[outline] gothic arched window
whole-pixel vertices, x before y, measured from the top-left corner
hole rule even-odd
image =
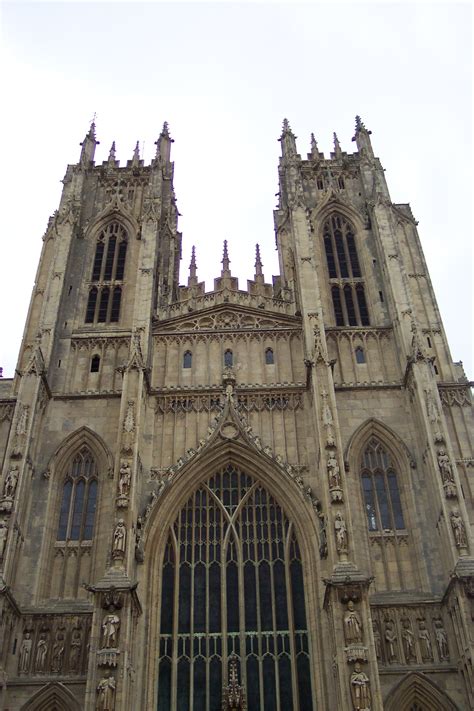
[[[326,221],[323,228],[323,238],[329,277],[331,285],[331,292],[336,326],[346,326],[369,325],[369,317],[360,264],[357,252],[354,231],[349,222],[341,215],[336,213],[330,216]]]
[[[220,711],[229,658],[234,653],[238,659],[240,675],[247,694],[247,708],[280,711],[313,711],[310,655],[306,616],[302,560],[294,527],[279,505],[260,483],[232,466],[227,466],[198,488],[184,506],[170,529],[163,560],[158,672],[158,711],[188,711]]]
[[[92,270],[85,321],[87,323],[94,323],[117,322],[119,318],[122,293],[121,283],[124,277],[126,255],[127,249],[127,231],[117,222],[112,222],[103,229],[98,237]]]
[[[265,363],[269,365],[274,363],[274,352],[272,348],[267,348],[265,351]]]
[[[93,355],[91,361],[90,372],[99,372],[100,366],[100,357],[98,354],[94,354],[96,355]]]
[[[192,352],[188,350],[184,353],[183,358],[183,368],[187,369],[192,367]]]
[[[97,500],[97,470],[95,460],[87,447],[83,447],[74,457],[69,467],[64,481],[57,536],[57,541],[92,541]]]
[[[400,530],[405,528],[396,471],[390,454],[377,439],[372,438],[363,453],[361,467],[361,477],[369,531]]]
[[[232,350],[228,349],[227,349],[224,354],[224,365],[227,367],[232,367],[233,365],[233,354]]]

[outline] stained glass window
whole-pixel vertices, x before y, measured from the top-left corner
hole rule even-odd
[[[221,711],[222,689],[230,655],[235,654],[239,660],[241,682],[246,688],[248,709],[267,711],[313,711],[311,671],[301,553],[293,526],[280,506],[259,482],[234,467],[226,466],[195,491],[179,514],[170,530],[163,560],[158,672],[158,711],[168,711],[172,708],[182,711]]]
[[[57,537],[58,541],[72,540],[70,541],[92,540],[97,497],[97,474],[95,461],[88,448],[84,447],[76,454],[70,465],[64,482]]]
[[[122,282],[124,277],[127,246],[127,232],[118,222],[111,222],[99,235],[96,247],[91,278],[92,285],[89,291],[85,322],[92,323],[118,322],[119,318],[122,292],[121,286],[117,285],[117,282]]]
[[[405,528],[401,501],[396,472],[390,455],[379,441],[373,438],[365,449],[362,459],[362,487],[369,530],[399,530]]]

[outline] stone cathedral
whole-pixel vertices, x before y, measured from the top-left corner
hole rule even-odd
[[[155,158],[146,166],[137,147],[127,165],[119,166],[113,144],[107,161],[95,165],[95,124],[84,138],[78,163],[67,167],[60,205],[49,219],[14,379],[0,379],[0,708],[6,711],[450,711],[474,708],[474,543],[472,538],[474,462],[470,441],[471,392],[461,364],[452,361],[410,205],[392,203],[379,159],[374,156],[370,132],[357,116],[352,154],[342,150],[336,135],[329,159],[319,150],[314,135],[306,158],[297,153],[296,138],[285,119],[280,140],[278,204],[274,217],[280,274],[266,283],[257,246],[254,277],[243,290],[229,267],[232,250],[224,243],[221,271],[211,292],[199,281],[194,248],[186,285],[179,285],[181,243],[167,123],[158,138]]]

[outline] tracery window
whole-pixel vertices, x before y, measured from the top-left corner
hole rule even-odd
[[[183,358],[183,368],[191,368],[192,366],[192,354],[189,350],[184,353]]]
[[[400,495],[397,478],[397,474],[390,454],[377,439],[372,437],[362,456],[362,465],[361,479],[369,531],[398,530],[405,528]]]
[[[267,348],[265,351],[265,363],[269,365],[274,363],[274,352],[272,348]]]
[[[85,323],[95,323],[118,322],[119,318],[122,293],[122,283],[124,276],[127,246],[127,231],[117,222],[112,222],[101,232],[98,238],[93,265],[85,319]]]
[[[239,658],[240,674],[247,693],[247,709],[279,711],[313,711],[309,645],[306,616],[302,561],[295,530],[283,510],[259,482],[233,467],[227,466],[198,488],[187,502],[170,529],[163,562],[158,672],[158,711],[189,711],[217,711],[221,709],[223,687],[230,655],[234,654]]]
[[[323,236],[336,325],[341,326],[348,326],[369,325],[370,322],[359,260],[357,252],[354,230],[348,221],[342,215],[335,213],[326,220],[323,229]]]
[[[97,468],[94,458],[87,447],[83,447],[74,457],[69,467],[64,481],[57,537],[57,541],[92,541],[97,500]]]
[[[224,354],[224,365],[227,367],[232,367],[233,365],[233,354],[232,350],[228,349],[227,349]]]

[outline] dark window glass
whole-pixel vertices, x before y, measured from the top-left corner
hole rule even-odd
[[[189,350],[184,353],[183,360],[183,368],[191,368],[192,366],[192,354]]]
[[[391,529],[392,527],[390,517],[387,493],[385,483],[385,478],[383,473],[376,473],[374,477],[380,518],[382,529]]]
[[[224,356],[224,365],[227,367],[232,367],[233,365],[233,354],[232,350],[227,350],[225,351]]]
[[[370,474],[364,474],[362,477],[362,481],[364,496],[365,505],[369,530],[377,530],[376,514],[372,478]]]
[[[97,491],[96,468],[95,463],[89,451],[84,447],[74,458],[70,465],[64,486],[59,521],[57,540],[64,540],[79,541],[92,539],[97,497]]]
[[[401,505],[400,497],[397,480],[395,472],[389,472],[387,476],[393,515],[395,527],[397,529],[405,529]]]
[[[163,657],[160,662],[159,669],[158,696],[158,711],[169,711],[171,708],[171,660],[167,657]]]
[[[327,263],[329,275],[330,278],[336,278],[337,274],[334,256],[332,241],[330,234],[325,234],[324,239]]]
[[[390,454],[376,439],[372,439],[364,452],[362,459],[363,472],[361,477],[365,504],[367,513],[369,530],[399,530],[405,528],[400,495],[396,473],[393,468]]]
[[[352,289],[347,283],[344,289],[344,293],[346,308],[348,316],[349,325],[353,326],[357,325],[357,319],[353,300]]]
[[[361,325],[368,325],[370,324],[367,306],[364,291],[364,287],[359,283],[356,288],[357,298],[359,309],[360,316],[361,320]]]
[[[63,490],[63,495],[60,512],[60,518],[57,539],[58,540],[62,541],[66,539],[68,525],[68,521],[70,508],[70,503],[73,483],[71,481],[67,481],[64,485]]]
[[[96,286],[90,289],[89,294],[85,320],[86,323],[92,323],[94,320],[95,311],[97,299],[98,292]]]
[[[334,235],[339,266],[340,275],[343,279],[349,277],[348,267],[346,257],[343,238],[341,232],[337,229],[334,234]]]
[[[92,480],[89,485],[84,529],[83,538],[85,540],[92,540],[93,536],[93,529],[97,500],[97,480]]]
[[[340,189],[344,189],[345,187],[344,179],[341,177],[339,178],[338,179],[338,185]]]
[[[97,321],[100,322],[105,322],[107,318],[107,313],[109,298],[110,291],[108,287],[102,288],[101,294],[98,314]]]
[[[337,326],[344,326],[344,318],[343,314],[339,287],[334,286],[331,290],[336,323]]]
[[[355,349],[356,361],[358,364],[362,364],[366,362],[365,360],[365,356],[364,351],[362,347],[358,347]]]
[[[96,251],[94,260],[92,276],[92,281],[96,281],[100,280],[101,270],[104,251],[104,242],[98,242],[96,247]]]
[[[354,236],[349,232],[346,237],[347,245],[349,254],[349,258],[352,270],[352,276],[355,278],[360,277],[361,275],[360,267],[355,244]]]
[[[119,245],[117,262],[116,269],[115,280],[122,280],[124,275],[125,262],[126,256],[127,247],[127,243],[124,239]]]
[[[274,364],[274,353],[272,348],[267,348],[265,351],[265,363],[268,364]]]
[[[81,479],[77,484],[75,490],[74,504],[72,521],[70,539],[73,540],[78,540],[80,539],[84,500],[85,482]]]
[[[100,356],[98,355],[94,355],[91,360],[90,372],[98,372],[100,368]]]
[[[119,320],[121,300],[121,294],[122,292],[121,287],[114,287],[112,297],[112,301],[110,319],[111,322],[118,322]]]
[[[112,274],[115,254],[116,246],[116,236],[111,236],[108,242],[106,259],[104,273],[104,280],[108,281],[112,279]]]

